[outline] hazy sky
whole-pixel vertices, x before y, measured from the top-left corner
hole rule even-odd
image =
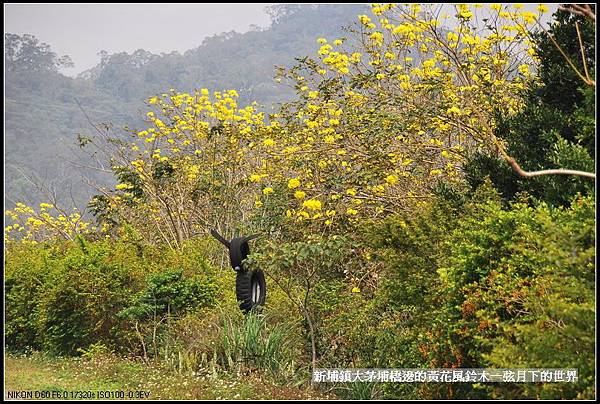
[[[116,4],[5,4],[5,31],[21,35],[25,33],[33,34],[41,41],[49,44],[58,55],[69,55],[75,64],[75,68],[62,70],[64,74],[75,75],[96,65],[99,61],[98,52],[102,50],[112,53],[125,51],[129,53],[141,48],[157,54],[178,51],[182,52],[199,46],[205,37],[228,31],[247,32],[252,24],[265,28],[271,22],[264,8],[271,4],[196,4],[174,3],[150,4]],[[550,9],[548,16],[556,9],[556,5],[548,4]],[[536,4],[527,4],[526,8],[535,10]]]
[[[270,4],[156,4],[5,4],[5,32],[20,34],[30,33],[34,35],[42,42],[48,43],[59,56],[67,54],[71,57],[75,65],[74,69],[63,70],[64,74],[73,75],[92,67],[99,62],[98,52],[103,49],[110,53],[126,51],[130,53],[141,48],[156,53],[176,51],[182,52],[199,46],[205,37],[232,30],[247,32],[252,24],[264,27],[270,25],[270,20],[264,9]]]

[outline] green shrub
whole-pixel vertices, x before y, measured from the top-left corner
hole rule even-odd
[[[217,287],[212,280],[199,276],[184,278],[182,269],[177,269],[164,272],[154,273],[148,275],[145,288],[134,297],[131,305],[119,313],[119,317],[141,320],[146,320],[153,317],[173,316],[185,313],[187,311],[209,306],[215,303]]]
[[[339,289],[339,282],[358,272],[352,269],[360,268],[360,260],[353,248],[353,243],[347,238],[339,235],[321,236],[310,235],[301,241],[273,241],[263,246],[261,250],[251,255],[246,262],[251,267],[258,267],[265,271],[273,288],[283,292],[295,312],[292,316],[302,316],[306,347],[306,351],[310,356],[311,366],[315,368],[321,356],[330,350],[330,341],[327,335],[321,335],[321,326],[331,313],[330,309],[336,303],[328,301],[327,292],[331,287]],[[350,282],[346,282],[345,288],[350,290]],[[289,306],[285,306],[288,311]]]
[[[473,337],[481,347],[482,358],[490,367],[507,368],[578,368],[579,382],[573,383],[523,384],[490,387],[492,397],[515,398],[594,398],[595,296],[595,238],[594,199],[587,197],[574,199],[568,209],[553,209],[544,204],[533,209],[521,204],[516,205],[509,211],[496,210],[496,214],[487,213],[489,219],[471,222],[461,230],[462,236],[454,238],[456,256],[448,270],[452,277],[457,276],[457,267],[482,258],[482,253],[471,247],[475,236],[479,239],[485,234],[495,234],[498,241],[485,265],[489,269],[478,281],[464,287],[462,291],[466,296],[462,304],[463,313],[468,308],[468,315],[463,315],[463,324],[471,327]]]
[[[409,213],[391,216],[364,229],[364,240],[374,249],[373,258],[381,267],[377,291],[361,315],[364,324],[362,333],[351,333],[356,354],[362,367],[397,368],[421,368],[450,367],[457,364],[451,336],[452,320],[446,316],[445,304],[449,293],[442,287],[436,268],[448,256],[447,236],[456,227],[460,216],[460,205],[451,204],[441,199],[423,205],[417,216]],[[378,394],[383,398],[447,398],[451,396],[446,387],[404,383],[385,383],[378,387]],[[463,386],[453,386],[454,390]]]
[[[39,315],[37,331],[43,349],[53,354],[76,354],[79,348],[85,348],[94,343],[102,342],[110,346],[119,345],[126,336],[127,329],[116,315],[122,307],[127,306],[132,294],[133,279],[131,274],[123,264],[111,261],[110,254],[112,247],[106,242],[87,244],[85,249],[76,247],[68,249],[66,255],[55,267],[50,269],[44,289],[44,293],[39,302]]]
[[[125,316],[116,314],[138,311],[138,315],[150,306],[151,311],[178,313],[214,304],[224,285],[218,284],[218,274],[202,259],[204,241],[188,243],[183,254],[143,245],[138,242],[108,240],[88,241],[80,239],[74,242],[51,242],[39,244],[14,243],[6,254],[6,344],[10,350],[42,349],[49,353],[63,355],[74,355],[93,344],[103,344],[121,354],[139,354],[138,336],[133,323]]]
[[[341,330],[353,361],[363,367],[416,368],[450,367],[527,368],[578,368],[579,383],[515,384],[496,384],[487,386],[426,384],[421,385],[383,384],[380,392],[383,398],[588,398],[594,395],[594,316],[595,239],[594,198],[577,196],[568,208],[553,208],[543,204],[533,207],[528,203],[516,203],[506,207],[493,189],[486,185],[475,193],[465,205],[453,206],[439,200],[424,208],[418,216],[392,216],[370,228],[364,235],[375,249],[375,259],[383,264],[378,291],[358,311],[349,306],[335,326]],[[353,326],[343,329],[343,324],[351,320]]]
[[[182,268],[163,272],[150,273],[147,278],[145,287],[133,297],[131,304],[119,312],[116,316],[127,321],[135,331],[140,344],[143,357],[147,361],[150,352],[157,357],[161,349],[165,360],[173,353],[173,349],[169,332],[173,322],[186,313],[214,305],[216,301],[218,288],[211,277],[198,275],[191,277],[184,277]]]
[[[48,269],[52,267],[54,249],[50,246],[36,246],[29,244],[16,244],[6,250],[4,279],[5,283],[5,335],[7,347],[15,351],[34,350],[42,349],[37,332],[37,328],[39,313],[39,302],[44,294],[47,283]]]

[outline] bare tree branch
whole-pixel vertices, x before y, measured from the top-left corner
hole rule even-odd
[[[595,22],[595,14],[591,8],[589,4],[580,5],[578,4],[562,4],[558,6],[559,10],[571,13],[572,14],[579,15],[590,19]]]
[[[507,156],[505,159],[512,168],[521,176],[526,178],[530,178],[538,176],[547,175],[572,175],[584,177],[594,179],[596,178],[595,173],[592,173],[583,171],[566,169],[550,169],[535,171],[526,171],[521,168],[514,158]]]

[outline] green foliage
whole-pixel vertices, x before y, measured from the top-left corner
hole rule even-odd
[[[112,343],[122,340],[124,331],[122,323],[115,317],[120,308],[128,303],[132,281],[131,275],[122,264],[109,261],[110,247],[107,242],[97,245],[88,244],[85,250],[80,248],[70,249],[67,254],[49,274],[45,286],[45,292],[39,302],[40,315],[37,330],[42,346],[46,351],[57,354],[74,354],[78,349],[96,342]]]
[[[458,211],[443,202],[435,203],[413,220],[393,216],[375,227],[372,239],[386,263],[379,290],[369,313],[375,326],[362,340],[368,348],[358,354],[372,367],[399,367],[579,368],[580,380],[574,384],[504,384],[482,389],[468,385],[452,386],[384,386],[383,394],[392,397],[411,395],[416,397],[581,398],[593,396],[595,239],[594,200],[588,197],[576,197],[569,208],[553,208],[543,204],[532,208],[522,201],[505,208],[496,192],[488,186],[482,188]],[[401,310],[408,314],[394,317]],[[386,352],[377,356],[378,347]]]
[[[6,260],[4,280],[5,284],[5,332],[6,344],[14,350],[40,349],[41,345],[36,332],[39,314],[38,304],[45,291],[46,279],[48,275],[49,262],[55,253],[52,248],[41,248],[31,245],[15,245],[6,254]]]
[[[138,246],[137,254],[131,254],[133,243],[126,241],[116,242],[112,240],[86,241],[80,238],[77,242],[61,243],[57,242],[33,245],[16,243],[6,256],[6,298],[10,305],[6,315],[7,344],[11,350],[42,349],[54,354],[75,354],[93,344],[100,343],[116,351],[123,351],[135,344],[135,334],[129,318],[146,318],[150,313],[161,315],[168,313],[176,315],[214,304],[222,289],[216,282],[215,273],[202,259],[198,251],[199,243],[187,243],[187,251],[196,251],[183,257],[146,246]]]
[[[143,198],[144,194],[142,187],[143,183],[138,173],[129,168],[121,167],[116,167],[115,170],[115,175],[119,183],[126,184],[130,186],[128,190],[134,197],[139,198]],[[159,165],[156,169],[157,175],[161,175],[164,170],[163,165]]]
[[[334,302],[329,300],[332,296],[337,300],[338,293],[348,289],[348,285],[344,285],[339,282],[353,272],[354,264],[358,262],[353,256],[353,245],[350,240],[342,236],[333,235],[327,238],[309,236],[306,241],[271,243],[262,247],[260,251],[252,254],[247,261],[250,266],[257,266],[267,273],[269,279],[274,281],[276,287],[284,292],[288,300],[304,318],[304,325],[307,337],[312,341],[307,341],[308,346],[314,342],[317,355],[325,354],[329,349],[329,338],[319,338],[319,332],[320,324],[324,322]],[[319,339],[323,342],[322,346],[318,343]]]
[[[260,267],[273,272],[293,272],[299,268],[320,268],[319,276],[329,276],[334,277],[345,271],[339,264],[348,252],[350,240],[342,236],[333,235],[327,238],[323,238],[316,236],[311,236],[307,237],[307,241],[297,241],[280,244],[273,243],[264,247],[263,251],[252,255],[253,261]]]
[[[383,268],[380,275],[378,291],[374,297],[372,307],[363,317],[368,318],[370,323],[362,329],[368,342],[359,353],[369,367],[402,368],[421,368],[465,366],[454,344],[458,339],[452,332],[455,320],[445,309],[445,303],[449,297],[448,290],[442,286],[437,267],[448,258],[448,246],[446,242],[449,233],[456,227],[460,217],[460,211],[441,198],[423,208],[418,216],[404,215],[395,215],[368,228],[365,237],[374,249],[375,259],[383,264]],[[383,397],[450,398],[451,394],[444,385],[395,384],[384,384],[381,393]],[[457,396],[469,398],[463,386],[453,386]],[[360,335],[356,335],[356,341],[360,341]]]
[[[578,368],[579,381],[575,383],[513,386],[509,389],[495,388],[492,396],[544,398],[591,398],[595,396],[594,382],[595,282],[595,238],[594,201],[589,198],[576,198],[569,209],[552,209],[542,204],[533,211],[524,206],[517,206],[507,215],[509,220],[502,220],[504,226],[510,226],[513,219],[512,241],[505,243],[510,247],[509,254],[492,267],[485,281],[471,287],[469,301],[479,308],[474,316],[480,324],[495,328],[495,338],[490,341],[491,352],[483,357],[494,367],[549,368]]]
[[[539,83],[530,86],[525,108],[513,118],[498,116],[499,124],[496,130],[497,136],[505,140],[508,146],[508,154],[514,157],[523,169],[530,171],[554,168],[565,168],[593,172],[595,167],[595,88],[585,84],[568,64],[564,57],[545,33],[538,33],[536,37],[537,52],[540,58]],[[525,191],[535,198],[556,205],[567,206],[577,193],[590,194],[594,192],[594,184],[589,179],[566,175],[522,178],[503,161],[492,156],[476,153],[465,168],[468,181],[473,188],[477,188],[486,176],[490,176],[494,184],[506,200],[515,200],[518,194]],[[594,39],[595,30],[593,21],[559,10],[555,15],[556,20],[552,25],[551,33],[571,60],[583,72],[583,65],[575,24],[580,24],[586,55],[586,63],[590,72],[594,71],[595,55]]]
[[[123,265],[110,261],[124,251],[106,242],[94,244],[72,244],[19,245],[12,248],[6,259],[6,298],[10,305],[6,319],[8,347],[15,350],[32,349],[43,349],[56,354],[73,354],[80,348],[101,340],[108,344],[123,340],[126,331],[115,317],[119,308],[127,303],[133,282],[133,273],[125,269]]]
[[[548,36],[541,32],[536,35],[537,51],[540,58],[540,65],[539,75],[543,86],[537,90],[539,97],[547,102],[549,106],[554,107],[567,114],[581,106],[586,95],[581,91],[575,90],[583,87],[581,79],[565,59]],[[585,63],[590,74],[594,75],[595,65],[595,23],[591,19],[559,10],[553,15],[555,19],[549,31],[580,72],[584,72],[584,61],[581,54],[581,47],[575,24],[578,23],[585,55]]]
[[[139,319],[145,319],[154,316],[175,315],[214,304],[216,298],[217,286],[208,279],[197,277],[190,279],[183,278],[183,270],[179,270],[150,274],[147,279],[147,284],[144,290],[136,295],[131,306],[120,312],[118,316]]]

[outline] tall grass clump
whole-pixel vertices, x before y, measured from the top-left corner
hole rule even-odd
[[[230,317],[224,318],[220,357],[222,368],[239,373],[260,369],[266,371],[276,378],[291,376],[295,371],[294,353],[294,339],[291,333],[292,328],[283,324],[269,325],[267,316],[253,311],[240,321]]]

